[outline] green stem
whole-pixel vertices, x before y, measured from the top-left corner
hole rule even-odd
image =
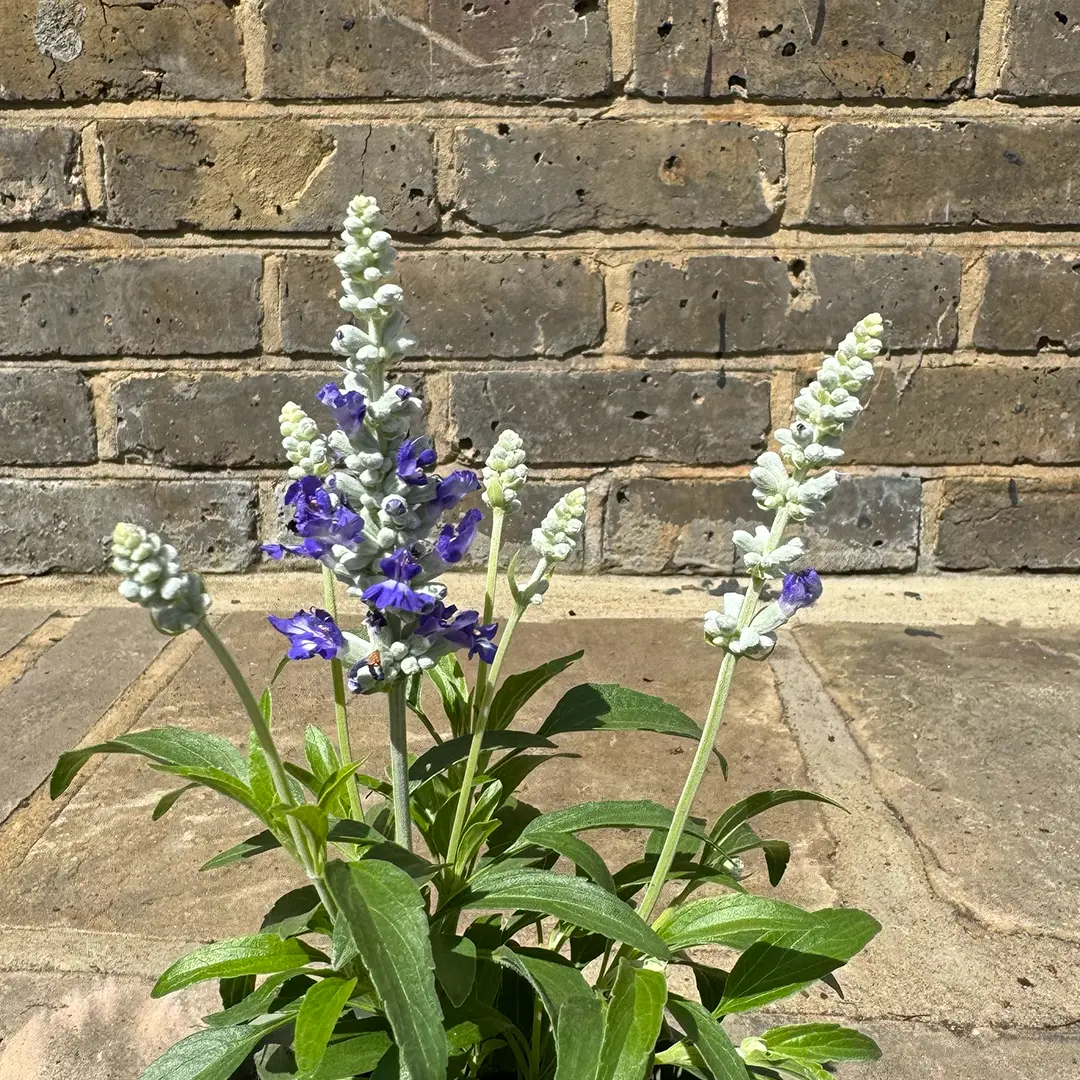
[[[471,798],[472,789],[481,752],[483,739],[489,717],[493,693],[487,693],[487,687],[496,688],[500,669],[514,631],[525,611],[525,605],[516,605],[509,618],[492,664],[483,699],[477,698],[476,707],[480,710],[475,722],[463,779],[459,792],[447,855],[447,861],[452,867],[456,858]],[[481,664],[480,669],[483,673],[488,665]]]
[[[391,685],[388,695],[391,775],[396,843],[412,852],[412,834],[410,810],[409,771],[407,744],[405,681],[400,678]]]
[[[277,797],[284,806],[290,808],[296,805],[290,789],[284,767],[267,723],[251,689],[230,652],[207,620],[203,618],[196,627],[221,664],[247,712],[257,739],[265,756]],[[337,909],[316,867],[313,839],[307,829],[292,815],[285,814],[287,825],[295,847],[295,855],[317,890],[329,915],[333,918]]]
[[[681,837],[713,751],[733,678],[737,657],[726,651],[721,664],[702,734],[656,866],[638,910],[641,917],[648,920],[658,900],[675,857]],[[746,591],[737,624],[740,630],[748,625],[756,612],[764,582],[764,578],[752,577]],[[785,507],[776,512],[767,547],[770,551],[780,544],[789,516]]]
[[[330,661],[335,705],[335,720],[339,754],[342,764],[348,764],[353,761],[348,724],[343,666],[340,659],[336,657]],[[326,566],[322,567],[324,603],[325,608],[335,623],[337,622],[336,579],[332,571]],[[350,817],[355,820],[362,820],[362,813],[356,781],[352,778],[347,786]]]
[[[493,616],[497,581],[498,565],[505,514],[505,508],[495,507],[492,512],[492,527],[489,548],[483,610],[481,625],[489,624]],[[473,722],[470,726],[475,728],[475,721],[482,709],[489,679],[488,665],[480,664],[478,669],[476,685],[473,697]]]

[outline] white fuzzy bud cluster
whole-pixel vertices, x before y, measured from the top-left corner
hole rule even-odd
[[[374,198],[359,195],[350,203],[341,238],[346,247],[333,260],[342,274],[343,295],[339,306],[357,318],[358,324],[339,327],[332,346],[335,352],[347,358],[346,367],[362,376],[367,376],[367,385],[356,386],[372,400],[377,399],[383,390],[373,394],[371,381],[381,382],[381,373],[388,365],[396,362],[417,343],[405,333],[405,317],[400,308],[405,295],[400,286],[389,282],[397,255],[389,234],[381,227],[386,223]],[[380,373],[378,380],[370,380],[375,372]]]
[[[586,506],[586,493],[582,486],[564,495],[547,514],[539,527],[533,530],[531,544],[539,556],[549,564],[565,561],[573,551],[583,530]]]
[[[492,508],[503,508],[507,515],[514,513],[521,508],[518,492],[527,479],[528,469],[524,463],[526,456],[521,438],[513,430],[504,430],[489,454],[483,470],[483,501]]]
[[[797,418],[790,428],[778,430],[775,434],[785,460],[797,469],[804,466],[821,467],[840,458],[843,454],[836,443],[863,409],[858,396],[863,386],[872,379],[874,370],[872,362],[882,351],[883,320],[876,312],[861,320],[842,341],[835,355],[826,357],[812,382],[800,391],[793,406]]]
[[[314,420],[296,403],[289,401],[284,404],[279,415],[279,421],[282,443],[287,459],[293,463],[288,472],[291,479],[298,479],[306,475],[327,476],[332,468],[327,442],[320,434]]]
[[[804,553],[804,544],[802,538],[794,537],[770,550],[770,530],[762,525],[757,525],[754,534],[741,530],[736,530],[733,534],[733,543],[742,556],[745,567],[752,575],[770,578],[782,577]]]
[[[212,604],[199,575],[184,571],[179,562],[176,549],[162,540],[160,536],[138,525],[123,522],[116,525],[112,537],[113,569],[124,576],[118,590],[124,598],[149,609],[156,627],[163,633],[175,635],[196,627]]]
[[[723,593],[723,611],[712,610],[705,613],[704,630],[706,642],[733,654],[751,659],[763,659],[771,653],[776,643],[775,635],[763,626],[755,628],[754,624],[740,628],[738,624],[744,601],[744,594],[737,592]]]

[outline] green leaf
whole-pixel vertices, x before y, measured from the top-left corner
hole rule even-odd
[[[753,817],[769,809],[788,802],[805,800],[821,802],[844,809],[839,803],[823,795],[807,791],[791,789],[776,789],[757,793],[729,807],[720,817],[711,830],[710,837],[716,846],[726,849],[726,843],[738,827]]]
[[[582,997],[593,997],[593,992],[576,966],[550,950],[509,944],[493,951],[492,960],[515,970],[531,984],[549,1016],[554,1026],[562,1006],[571,999]]]
[[[671,954],[666,945],[632,908],[594,883],[582,878],[533,869],[504,869],[497,866],[483,871],[472,879],[467,890],[451,898],[451,907],[487,910],[514,909],[548,914],[585,929],[625,943],[642,952],[663,959],[671,959]]]
[[[567,998],[560,1007],[554,1024],[556,1036],[556,1070],[554,1080],[594,1080],[598,1069],[604,1034],[604,1015],[602,1002],[594,995]]]
[[[635,967],[624,958],[620,962],[606,1013],[602,1048],[597,1076],[599,1080],[643,1080],[652,1058],[662,1023],[667,996],[666,980],[663,972]]]
[[[781,840],[770,839],[761,841],[761,846],[766,862],[770,883],[774,888],[779,884],[785,872],[791,857],[790,845],[786,842]]]
[[[381,860],[392,864],[403,870],[419,884],[427,882],[439,872],[440,867],[419,855],[391,842],[386,842],[369,845],[361,850],[360,860]]]
[[[216,869],[230,864],[277,848],[281,846],[277,838],[268,829],[260,833],[250,837],[231,848],[213,857],[200,867],[201,871]]]
[[[675,858],[667,876],[668,881],[682,880],[694,883],[695,888],[704,884],[717,884],[741,893],[746,891],[744,886],[728,873],[702,862],[683,856]],[[621,868],[614,876],[618,896],[627,901],[650,881],[658,861],[656,854],[643,859],[634,861]]]
[[[157,998],[207,979],[226,978],[249,974],[269,974],[302,967],[312,961],[328,961],[327,956],[296,938],[284,939],[275,934],[257,934],[228,939],[203,946],[185,955],[175,962],[160,976],[151,993],[152,997]]]
[[[702,734],[697,724],[674,706],[659,698],[614,684],[587,684],[575,686],[563,696],[539,729],[539,735],[550,736],[568,732],[602,730],[636,730],[653,731],[698,740]]]
[[[153,769],[196,782],[238,802],[259,818],[265,820],[266,816],[266,809],[259,801],[252,790],[246,782],[223,770],[215,768],[160,764],[156,763],[151,765]]]
[[[416,788],[468,757],[472,736],[465,735],[444,742],[432,747],[414,761],[409,770],[410,787]],[[554,748],[555,744],[545,737],[525,731],[489,731],[484,734],[481,745],[484,752],[500,749],[543,748]]]
[[[654,1055],[654,1064],[660,1066],[673,1066],[703,1080],[712,1080],[696,1048],[690,1046],[683,1040]]]
[[[283,938],[294,936],[307,930],[315,914],[322,911],[322,904],[317,891],[314,885],[309,885],[286,892],[278,899],[264,917],[259,932],[273,932]]]
[[[249,734],[249,785],[256,801],[263,813],[263,817],[269,817],[280,801],[275,788],[269,766],[262,748],[254,731]]]
[[[311,834],[319,848],[324,848],[328,838],[329,826],[328,814],[324,808],[311,804],[297,806],[285,808],[285,813],[301,822]]]
[[[452,653],[440,659],[436,666],[426,670],[426,674],[438,691],[442,702],[444,711],[454,733],[459,734],[467,732],[469,727],[469,695],[468,686],[456,657]]]
[[[283,984],[298,976],[298,970],[292,969],[269,976],[260,986],[234,1005],[219,1012],[203,1017],[204,1023],[211,1027],[219,1028],[230,1027],[251,1021],[262,1015],[271,1011],[271,1006],[282,990]],[[298,981],[305,986],[311,981],[301,974]]]
[[[140,1080],[229,1080],[262,1038],[270,1032],[288,1022],[289,1017],[283,1017],[255,1027],[243,1026],[220,1029],[207,1029],[194,1033],[175,1044],[153,1062],[140,1076]]]
[[[581,756],[573,753],[529,754],[522,753],[515,756],[508,755],[487,769],[488,776],[502,784],[504,798],[513,794],[524,780],[537,768],[547,762],[562,758],[575,759]]]
[[[615,882],[604,860],[595,849],[570,832],[541,830],[529,830],[527,838],[522,841],[522,846],[535,845],[555,852],[571,861],[599,886],[612,893],[616,892]]]
[[[189,783],[179,788],[171,790],[161,797],[155,807],[152,813],[152,820],[157,821],[166,814],[179,799],[183,794],[201,785],[194,783]]]
[[[522,707],[550,680],[567,669],[584,655],[583,649],[571,654],[551,660],[531,670],[510,675],[505,678],[491,702],[488,721],[488,730],[501,730],[508,727]]]
[[[246,761],[239,751],[227,740],[218,736],[176,727],[166,727],[127,734],[107,742],[66,752],[60,756],[50,781],[50,797],[55,799],[64,792],[89,758],[97,753],[116,753],[139,754],[159,763],[167,765],[210,768],[217,769],[245,782],[247,778]]]
[[[346,818],[331,821],[328,836],[329,841],[349,843],[359,845],[383,843],[387,842],[387,837],[369,824]]]
[[[302,1072],[314,1071],[321,1062],[326,1051],[327,1045],[341,1015],[342,1009],[355,988],[356,979],[329,977],[321,980],[309,988],[297,1012],[293,1049],[298,1069]]]
[[[820,1063],[860,1060],[877,1060],[881,1055],[881,1050],[873,1039],[857,1031],[830,1023],[813,1023],[779,1027],[768,1030],[760,1036],[770,1052],[796,1059]]]
[[[351,929],[356,946],[383,1003],[405,1069],[413,1080],[444,1080],[448,1059],[448,1047],[436,990],[425,900],[408,873],[385,861],[369,860],[348,864],[335,860],[326,867],[326,876],[332,892]]]
[[[523,841],[535,832],[573,832],[605,828],[623,828],[668,829],[672,823],[673,812],[660,804],[647,800],[603,800],[583,803],[548,812],[537,817],[526,826],[522,834]],[[705,835],[697,825],[688,822],[684,831],[704,840]]]
[[[713,944],[744,950],[770,932],[808,929],[817,925],[815,914],[786,903],[753,895],[736,894],[697,899],[667,910],[656,922],[656,931],[675,952],[696,945]]]
[[[329,1044],[318,1068],[307,1080],[351,1080],[353,1077],[372,1072],[390,1048],[392,1041],[386,1032],[375,1031]]]
[[[308,725],[305,730],[304,743],[305,756],[311,769],[312,774],[321,783],[336,773],[342,764],[332,741],[321,729],[313,725]]]
[[[469,938],[449,935],[433,932],[430,937],[436,977],[453,1006],[461,1006],[468,997],[475,981],[477,952],[475,943]]]
[[[352,762],[342,766],[334,773],[324,779],[316,798],[317,804],[325,810],[336,816],[342,816],[347,814],[349,810],[347,792],[353,776],[360,764],[359,762]]]
[[[712,1080],[748,1080],[749,1074],[743,1061],[727,1034],[710,1012],[699,1003],[673,995],[669,997],[667,1008],[686,1034],[686,1041],[696,1049]]]
[[[872,917],[856,909],[824,909],[814,913],[814,924],[808,928],[770,933],[746,949],[729,974],[723,997],[718,1007],[721,1013],[746,1011],[794,993],[839,967],[857,953],[879,930],[880,926]]]

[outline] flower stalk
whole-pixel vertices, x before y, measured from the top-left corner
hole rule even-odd
[[[335,712],[335,721],[339,758],[343,764],[351,763],[353,759],[348,723],[344,671],[340,657],[336,655],[330,660]],[[338,619],[336,596],[336,579],[328,567],[323,566],[322,571],[324,598],[324,605],[332,620],[336,623]],[[348,800],[350,811],[350,817],[354,820],[362,820],[362,809],[360,804],[358,788],[355,779],[350,779],[348,786]]]

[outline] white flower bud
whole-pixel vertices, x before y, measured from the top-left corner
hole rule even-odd
[[[539,528],[532,530],[532,548],[548,563],[564,562],[572,552],[583,529],[586,504],[586,495],[584,487],[578,487],[562,497],[544,518]]]
[[[526,457],[521,438],[514,431],[507,429],[502,432],[488,456],[483,471],[483,502],[494,508],[502,507],[509,516],[521,508],[518,492],[527,479],[528,471],[524,463]]]
[[[117,523],[112,538],[113,569],[124,576],[118,590],[124,598],[149,609],[156,627],[163,633],[175,635],[196,627],[212,604],[199,575],[182,570],[175,548],[163,542],[158,535],[134,524]]]

